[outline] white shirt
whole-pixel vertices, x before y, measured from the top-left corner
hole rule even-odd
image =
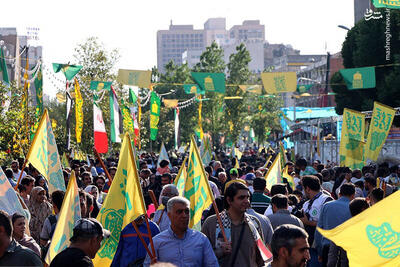
[[[217,186],[214,182],[210,181],[209,180],[209,184],[212,192],[214,196],[214,198],[216,198],[220,196],[220,192]]]
[[[17,173],[13,172],[13,175],[15,180],[18,181],[21,171],[22,170],[18,170],[18,172]],[[25,177],[27,175],[25,171],[22,173],[21,179]]]

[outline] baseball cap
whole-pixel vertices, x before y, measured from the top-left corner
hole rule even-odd
[[[103,238],[107,238],[111,235],[110,231],[107,230],[103,228],[100,222],[93,218],[82,218],[77,221],[74,226],[73,231],[73,235],[70,239],[70,241],[74,241],[77,237],[90,238],[101,235]]]
[[[248,173],[247,175],[246,173],[245,180],[248,181],[252,181],[256,178],[254,174],[252,173]]]

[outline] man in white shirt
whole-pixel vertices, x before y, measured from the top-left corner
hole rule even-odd
[[[17,160],[13,160],[11,164],[11,168],[13,172],[13,173],[14,178],[17,182],[21,173],[21,170],[19,170],[19,164]],[[26,172],[24,170],[21,177],[21,179],[25,177],[26,176]]]

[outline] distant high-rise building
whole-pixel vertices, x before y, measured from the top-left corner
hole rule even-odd
[[[159,30],[157,33],[157,64],[159,72],[164,72],[164,66],[171,60],[173,60],[175,64],[182,65],[182,55],[185,51],[190,50],[199,50],[203,51],[206,47],[206,43],[204,34],[204,30],[197,30],[193,29],[193,25],[173,25],[171,21],[171,25],[169,26],[169,30]]]
[[[23,86],[21,79],[23,75],[19,68],[25,68],[26,64],[26,59],[28,56],[29,64],[29,71],[38,63],[38,60],[42,58],[42,46],[29,46],[28,53],[26,53],[28,45],[28,36],[18,35],[15,27],[10,28],[0,28],[0,41],[3,41],[3,45],[0,45],[6,47],[5,51],[6,63],[10,80],[10,82],[15,81],[17,78],[19,81],[21,86]],[[36,104],[35,89],[34,83],[32,83],[29,90],[30,102],[34,105]],[[15,60],[19,58],[19,61]]]
[[[236,52],[236,48],[240,43],[244,43],[249,51],[252,59],[249,65],[250,71],[258,73],[264,69],[264,56],[263,45],[265,41],[265,26],[260,24],[259,20],[245,20],[242,25],[235,25],[228,31],[226,28],[226,18],[210,18],[204,24],[204,29],[198,30],[193,29],[193,25],[170,25],[169,30],[159,30],[157,33],[157,63],[159,71],[164,72],[164,67],[171,59],[177,64],[187,63],[190,68],[199,62],[201,53],[204,52],[206,47],[211,45],[213,40],[224,49],[224,55],[225,63],[228,63],[230,55]]]

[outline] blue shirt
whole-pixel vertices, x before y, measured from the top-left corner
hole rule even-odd
[[[318,222],[317,226],[323,229],[328,230],[332,229],[343,223],[352,217],[350,211],[349,206],[350,198],[342,196],[337,200],[328,202],[323,205]],[[322,255],[322,248],[326,245],[330,244],[329,240],[325,238],[316,230],[315,235],[315,244],[320,255]]]
[[[219,266],[218,262],[208,238],[202,233],[188,228],[182,240],[174,234],[170,226],[168,229],[162,232],[153,238],[157,261],[162,262],[166,262],[174,264],[179,267],[210,267]],[[143,266],[150,266],[150,259],[149,255],[147,255]],[[149,247],[151,252],[150,245]]]
[[[137,260],[145,258],[147,253],[131,222],[122,230],[116,253],[113,259],[111,266],[122,267],[126,267],[131,263]],[[146,224],[144,221],[138,228],[143,237],[144,241],[149,245],[149,237]],[[150,230],[153,237],[160,233],[158,226],[153,222],[149,221]]]

